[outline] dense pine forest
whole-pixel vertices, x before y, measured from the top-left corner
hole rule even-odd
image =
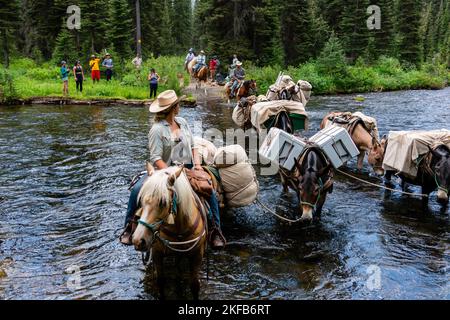
[[[373,0],[300,0],[292,1],[270,0],[34,0],[0,0],[0,32],[2,57],[0,61],[5,70],[13,60],[26,58],[38,65],[57,66],[60,60],[67,60],[70,64],[79,59],[86,67],[90,54],[112,53],[117,65],[116,76],[122,80],[129,70],[119,68],[136,56],[137,38],[136,9],[139,3],[142,56],[145,61],[159,57],[176,56],[182,58],[191,46],[197,51],[204,49],[208,57],[216,54],[226,67],[236,53],[246,67],[274,68],[266,71],[256,70],[252,73],[263,82],[270,82],[280,69],[301,68],[309,70],[305,65],[318,62],[312,73],[322,75],[331,74],[343,78],[349,75],[348,67],[361,66],[389,65],[389,73],[395,74],[398,67],[404,70],[423,70],[434,75],[444,72],[447,84],[450,61],[450,2],[446,0]],[[344,86],[335,82],[328,85],[321,80],[314,83],[320,92],[326,93],[352,90],[353,85],[349,79]],[[73,12],[67,8],[74,5],[80,9],[80,23],[78,28],[68,28],[67,24]],[[384,88],[397,89],[421,87],[420,85],[382,85],[380,90]],[[371,9],[374,5],[379,7],[379,27],[373,18],[377,12]],[[372,90],[378,87],[370,84],[353,91]],[[436,87],[433,83],[422,87]]]
[[[196,0],[140,0],[143,56],[176,55],[185,53],[189,47],[201,48],[222,58],[228,59],[237,52],[243,60],[252,61],[257,65],[297,65],[319,55],[332,34],[339,40],[348,59],[353,62],[360,58],[372,60],[382,55],[397,57],[403,61],[415,64],[435,58],[438,53],[441,59],[447,58],[450,45],[450,14],[449,1],[443,0],[380,0],[376,1],[310,0],[283,1],[279,0]],[[136,0],[17,0],[11,1],[1,0],[0,21],[3,57],[7,59],[7,54],[22,55],[38,60],[81,58],[105,49],[123,58],[131,58],[136,46]],[[372,30],[367,27],[367,9],[371,3],[381,8],[381,28]],[[70,30],[64,26],[70,14],[66,12],[69,5],[77,5],[81,10],[81,28]]]

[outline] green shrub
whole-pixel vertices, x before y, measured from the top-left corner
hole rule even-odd
[[[12,76],[10,75],[8,71],[4,69],[0,69],[0,103],[8,103],[17,98],[18,97],[17,93]]]
[[[374,67],[378,73],[383,74],[390,75],[394,75],[399,74],[403,72],[401,65],[398,59],[389,57],[387,57],[383,56],[379,58]]]

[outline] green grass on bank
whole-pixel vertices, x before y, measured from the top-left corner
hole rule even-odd
[[[94,84],[90,77],[90,71],[84,65],[85,77],[82,94],[76,92],[75,82],[72,72],[69,77],[69,97],[81,100],[110,99],[136,99],[141,100],[149,98],[149,87],[147,76],[151,68],[155,68],[161,79],[158,90],[160,92],[169,88],[180,92],[181,88],[177,75],[182,72],[184,79],[184,85],[188,85],[189,80],[183,68],[184,59],[180,57],[162,57],[148,59],[144,63],[139,73],[130,62],[122,66],[117,67],[114,72],[112,81],[107,82],[102,71],[100,82]],[[60,78],[59,67],[47,62],[38,66],[30,59],[22,58],[13,60],[8,70],[4,69],[0,64],[0,102],[19,98],[24,99],[35,97],[62,97],[62,82]]]
[[[257,80],[259,94],[265,94],[269,86],[275,81],[279,71],[283,71],[295,80],[301,79],[309,81],[313,86],[313,94],[327,94],[401,90],[414,89],[437,89],[445,87],[448,83],[449,71],[445,65],[433,64],[423,64],[420,68],[406,67],[402,66],[397,59],[383,57],[370,65],[359,62],[351,66],[342,64],[337,67],[333,64],[324,66],[319,60],[306,63],[296,67],[290,67],[286,70],[276,66],[256,67],[244,61],[248,79],[252,78]],[[100,83],[93,84],[87,66],[84,66],[86,79],[83,94],[77,94],[73,77],[69,77],[69,97],[82,100],[107,99],[147,99],[149,94],[147,75],[150,68],[155,68],[162,78],[159,88],[159,92],[171,88],[180,93],[181,89],[177,74],[184,74],[184,85],[188,84],[189,78],[183,69],[183,57],[159,57],[146,60],[139,74],[130,62],[122,65],[116,62],[115,73],[111,82],[106,82],[103,73]],[[59,73],[59,67],[48,62],[38,66],[29,58],[14,59],[7,70],[0,65],[0,102],[6,103],[18,98],[25,99],[35,97],[62,97],[62,84]]]
[[[261,68],[252,66],[246,68],[248,78],[256,79],[259,93],[265,94],[267,90],[277,77],[280,70],[289,75],[296,81],[302,79],[310,82],[313,87],[313,94],[359,93],[364,92],[390,91],[416,89],[441,89],[448,85],[449,73],[445,66],[439,65],[425,64],[418,68],[404,68],[397,59],[383,57],[371,65],[365,65],[358,63],[353,66],[346,66],[334,72],[329,73],[322,71],[323,67],[316,61],[306,63],[296,68],[292,67],[285,69],[270,66]]]

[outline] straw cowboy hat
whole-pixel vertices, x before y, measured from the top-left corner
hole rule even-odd
[[[186,96],[179,97],[178,99],[176,92],[173,90],[167,90],[160,93],[155,101],[150,105],[149,110],[152,113],[158,113],[163,111],[167,109],[176,104]]]
[[[236,66],[242,66],[242,62],[238,61],[236,62]]]

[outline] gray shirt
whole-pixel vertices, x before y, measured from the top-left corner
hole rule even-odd
[[[172,135],[169,124],[164,120],[160,122],[155,122],[152,126],[148,135],[149,143],[150,162],[153,166],[157,160],[162,160],[170,166],[176,162],[187,164],[192,164],[192,150],[194,147],[194,142],[192,134],[187,121],[181,117],[176,117],[175,121],[180,127],[180,133],[179,137],[172,137]]]
[[[241,80],[245,79],[245,70],[241,67],[240,69],[236,68],[235,70],[234,68],[234,75],[237,79]]]
[[[113,62],[111,58],[107,59],[105,59],[102,64],[102,66],[106,67],[108,69],[112,69],[113,67]]]

